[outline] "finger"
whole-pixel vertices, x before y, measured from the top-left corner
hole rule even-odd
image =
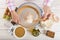
[[[12,19],[13,22],[17,23],[17,20],[16,19]]]
[[[51,14],[47,14],[49,15],[46,15],[42,18],[43,20],[44,21],[48,19],[50,19],[48,18],[52,15]]]
[[[21,24],[20,20],[19,19],[19,24]]]
[[[17,23],[20,24],[21,23],[19,19],[17,19]]]

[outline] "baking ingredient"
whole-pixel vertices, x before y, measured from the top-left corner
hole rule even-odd
[[[53,32],[49,30],[47,30],[46,35],[47,36],[53,38],[54,38],[55,32]]]
[[[32,35],[36,37],[39,36],[40,32],[38,28],[37,30],[35,29],[32,30]]]
[[[16,27],[15,34],[17,37],[23,37],[25,33],[25,31],[23,27],[18,27],[17,29]]]
[[[3,18],[7,20],[10,20],[11,18],[11,14],[8,8],[7,8],[4,14]]]

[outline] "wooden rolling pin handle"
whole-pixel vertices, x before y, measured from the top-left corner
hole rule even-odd
[[[16,25],[16,23],[12,21],[10,22],[14,25]]]

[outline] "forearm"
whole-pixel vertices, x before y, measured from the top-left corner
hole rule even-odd
[[[7,5],[10,11],[15,11],[15,7],[16,9],[14,2],[14,0],[7,0]]]

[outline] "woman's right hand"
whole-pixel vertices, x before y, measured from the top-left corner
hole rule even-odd
[[[20,24],[20,20],[18,15],[15,11],[11,11],[12,21],[16,23]]]

